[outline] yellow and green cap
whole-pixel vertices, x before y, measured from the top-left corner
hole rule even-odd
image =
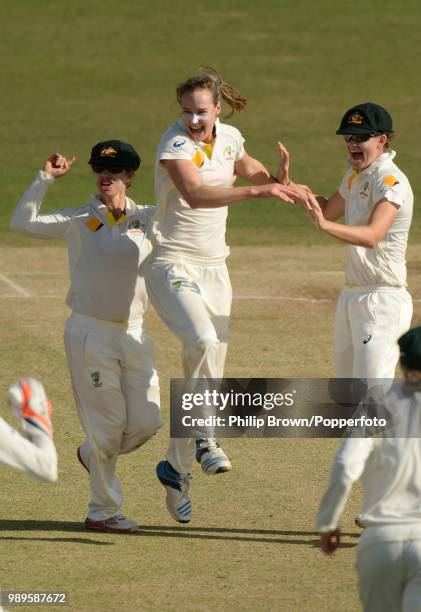
[[[97,143],[91,150],[91,155],[88,163],[91,165],[106,168],[111,166],[124,169],[135,170],[139,168],[141,161],[140,157],[132,145],[118,140],[112,139]]]
[[[346,112],[341,121],[340,126],[336,133],[340,135],[355,134],[364,134],[377,135],[392,132],[392,118],[386,109],[381,106],[371,102],[367,102],[354,106]]]

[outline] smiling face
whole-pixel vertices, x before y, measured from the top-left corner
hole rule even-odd
[[[217,118],[221,110],[221,105],[219,101],[215,106],[212,93],[209,89],[204,89],[200,88],[190,92],[186,92],[181,98],[182,121],[185,128],[188,133],[193,140],[207,143],[211,143],[213,139],[213,129]]]
[[[354,142],[349,137],[345,137],[345,144],[352,167],[358,171],[362,171],[371,165],[384,151],[387,140],[385,133],[377,136],[373,136],[363,142]],[[346,142],[349,138],[352,142]]]
[[[134,172],[123,169],[116,171],[118,169],[111,169],[114,171],[104,168],[99,168],[95,167],[94,172],[95,181],[99,192],[102,197],[101,199],[109,199],[121,194],[125,193],[126,189],[129,184]]]

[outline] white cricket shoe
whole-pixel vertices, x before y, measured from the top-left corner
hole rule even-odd
[[[208,438],[206,439],[200,439],[196,440],[196,460],[201,464],[203,472],[208,475],[212,475],[225,472],[230,471],[232,467],[230,461],[215,438]]]
[[[8,401],[10,409],[14,412],[17,417],[23,420],[23,428],[28,431],[27,425],[38,428],[51,437],[53,436],[53,430],[51,420],[52,405],[48,399],[42,384],[36,379],[29,377],[25,377],[10,387],[8,393]]]
[[[183,476],[176,471],[167,460],[163,460],[156,466],[156,474],[161,483],[165,488],[167,493],[166,498],[166,504],[169,514],[177,521],[181,523],[186,523],[190,521],[192,517],[192,504],[189,495],[189,488],[191,475],[189,474]]]
[[[120,533],[136,533],[139,529],[139,525],[135,521],[128,519],[122,514],[119,514],[103,520],[93,520],[88,517],[85,521],[85,525],[87,529],[107,532]]]

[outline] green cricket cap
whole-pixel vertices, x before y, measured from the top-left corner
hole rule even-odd
[[[91,156],[88,163],[91,165],[98,166],[105,168],[111,166],[124,169],[137,170],[139,167],[142,160],[132,145],[118,140],[112,139],[97,143],[91,150]]]
[[[374,103],[367,102],[362,104],[357,105],[348,110],[343,117],[339,129],[335,132],[340,135],[355,134],[369,134],[374,135],[392,132],[392,119],[388,111],[381,106]]]
[[[399,338],[398,342],[400,349],[400,353],[402,364],[405,368],[416,370],[421,370],[421,326],[419,326],[411,329]]]

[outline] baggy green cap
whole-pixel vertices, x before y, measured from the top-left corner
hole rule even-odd
[[[398,342],[400,349],[401,361],[404,368],[421,371],[421,326],[419,326],[411,329],[399,338]]]
[[[381,106],[373,103],[367,102],[353,107],[347,111],[342,119],[340,126],[336,133],[341,135],[354,134],[370,134],[372,135],[392,132],[392,119],[388,111]]]
[[[124,169],[136,170],[139,168],[141,161],[140,157],[132,145],[118,140],[112,139],[97,143],[92,149],[89,163],[90,165],[99,166],[105,168],[111,166]]]

